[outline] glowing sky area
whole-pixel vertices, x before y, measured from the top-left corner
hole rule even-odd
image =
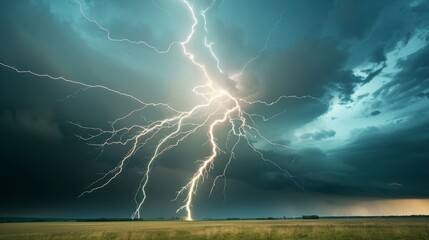
[[[149,218],[186,216],[191,219],[239,217],[289,217],[313,214],[326,216],[345,215],[392,215],[429,214],[429,1],[395,1],[329,0],[325,1],[171,0],[120,0],[104,1],[78,0],[22,0],[18,1],[0,1],[0,100],[0,217],[63,217],[82,218],[115,217]]]

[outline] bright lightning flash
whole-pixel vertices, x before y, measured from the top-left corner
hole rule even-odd
[[[259,100],[249,101],[235,96],[218,85],[209,73],[205,64],[198,61],[193,53],[188,47],[196,32],[201,29],[204,35],[204,45],[215,62],[217,70],[220,74],[224,73],[220,66],[220,61],[213,49],[214,43],[208,41],[208,30],[206,13],[215,5],[216,0],[198,14],[188,0],[181,0],[188,11],[192,20],[189,33],[183,41],[173,41],[164,51],[143,41],[132,41],[128,39],[117,39],[112,37],[108,29],[86,15],[83,5],[79,0],[75,0],[80,10],[81,15],[89,22],[96,25],[100,30],[105,32],[110,41],[141,45],[149,48],[160,54],[166,54],[175,46],[180,47],[190,63],[202,72],[205,78],[202,84],[191,90],[205,101],[187,111],[180,111],[165,103],[146,103],[134,96],[100,85],[91,85],[61,77],[57,77],[26,70],[22,70],[4,63],[0,63],[4,67],[11,69],[17,72],[63,81],[88,89],[92,88],[104,90],[138,102],[140,107],[111,122],[110,129],[105,129],[83,126],[76,123],[71,123],[89,133],[85,136],[76,136],[80,139],[86,141],[89,145],[103,148],[114,145],[132,146],[116,166],[90,185],[80,196],[101,189],[110,183],[122,173],[128,160],[151,141],[156,141],[155,150],[150,156],[140,184],[135,196],[136,208],[131,218],[140,218],[143,205],[147,197],[146,190],[154,163],[160,156],[177,146],[186,139],[200,130],[206,130],[210,151],[209,155],[200,161],[196,171],[186,184],[177,193],[175,200],[183,197],[183,205],[178,208],[177,212],[184,210],[187,214],[187,220],[192,220],[192,203],[198,187],[207,177],[217,157],[222,150],[218,143],[216,129],[230,127],[226,140],[231,143],[229,149],[229,158],[221,175],[215,177],[211,188],[210,195],[219,178],[225,178],[228,166],[236,156],[236,148],[239,142],[243,141],[248,144],[252,151],[263,160],[272,164],[289,177],[297,186],[301,187],[290,173],[278,164],[266,158],[261,151],[251,144],[250,138],[257,138],[277,148],[285,148],[289,146],[273,142],[263,136],[257,128],[254,120],[256,116],[266,121],[270,119],[258,114],[246,112],[242,107],[257,104],[264,105],[268,107],[278,103],[282,100],[288,98],[316,98],[309,96],[281,96],[273,102],[267,102]],[[145,124],[141,124],[124,127],[118,127],[118,123],[148,108],[159,108],[167,110],[171,115],[166,118],[153,121],[145,120]],[[244,65],[240,72],[230,77],[235,80],[241,76],[250,63],[258,59],[266,48],[270,37],[281,21],[285,11],[283,11],[267,37],[264,47]],[[203,27],[197,28],[201,21]]]

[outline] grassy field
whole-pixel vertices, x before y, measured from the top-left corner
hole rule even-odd
[[[308,220],[229,221],[196,221],[192,222],[170,221],[115,222],[72,222],[64,223],[60,222],[48,223],[0,223],[0,239],[14,240],[19,239],[33,240],[80,239],[90,239],[94,240],[103,239],[149,239],[153,240],[176,239],[190,240],[199,239],[241,239],[245,240],[262,239],[327,239],[331,240],[338,239],[415,239],[429,239],[429,218],[417,218],[415,219],[330,219]]]

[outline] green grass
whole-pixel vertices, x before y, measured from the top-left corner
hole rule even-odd
[[[87,240],[110,239],[149,239],[153,240],[176,239],[190,240],[203,239],[224,239],[239,240],[270,239],[274,240],[281,239],[317,239],[321,240],[350,239],[383,239],[390,240],[399,239],[403,240],[410,239],[429,239],[429,219],[422,218],[414,219],[330,219],[308,220],[280,220],[258,221],[198,221],[192,222],[170,221],[115,222],[104,222],[26,223],[0,223],[0,239],[11,240],[19,239],[38,240],[80,239]]]

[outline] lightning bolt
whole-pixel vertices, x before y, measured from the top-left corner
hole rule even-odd
[[[221,152],[227,153],[221,149],[218,138],[217,129],[228,129],[226,149],[229,153],[229,157],[222,173],[214,178],[210,191],[211,195],[218,180],[225,177],[229,166],[237,154],[236,149],[239,143],[244,141],[256,155],[264,161],[273,165],[291,179],[298,187],[302,188],[291,173],[275,162],[265,157],[262,152],[253,145],[251,139],[258,139],[277,149],[290,148],[289,146],[273,142],[264,136],[257,128],[254,118],[258,117],[267,121],[285,112],[281,112],[270,117],[258,114],[245,112],[244,106],[259,104],[268,107],[279,103],[283,100],[291,98],[298,99],[309,99],[322,100],[309,96],[280,96],[275,101],[269,102],[261,100],[250,101],[236,96],[218,85],[207,69],[207,65],[199,61],[194,53],[188,47],[196,32],[201,29],[204,39],[203,44],[212,58],[215,62],[218,73],[225,74],[221,67],[221,62],[214,50],[214,43],[208,39],[207,13],[217,2],[213,0],[209,6],[197,13],[188,0],[181,0],[192,21],[188,33],[184,39],[173,41],[164,49],[152,45],[144,41],[133,41],[126,38],[114,38],[109,29],[87,15],[82,4],[79,0],[74,0],[78,7],[81,15],[86,21],[96,26],[105,33],[109,41],[140,45],[149,48],[159,54],[168,54],[172,48],[177,47],[181,49],[184,56],[188,59],[190,64],[202,73],[204,77],[203,83],[193,88],[192,92],[203,99],[204,103],[196,105],[188,111],[180,111],[166,103],[147,103],[132,95],[101,85],[92,85],[69,79],[64,77],[38,73],[28,70],[23,70],[5,63],[0,63],[4,67],[23,74],[29,74],[39,77],[62,81],[79,86],[85,90],[92,89],[98,89],[127,98],[138,103],[139,107],[112,121],[108,129],[86,126],[76,123],[70,123],[79,128],[85,130],[86,135],[76,135],[80,140],[85,141],[88,145],[103,148],[115,145],[129,146],[128,152],[120,160],[116,166],[92,183],[80,196],[102,189],[117,178],[123,171],[127,163],[140,149],[149,144],[155,144],[155,150],[149,156],[147,164],[135,196],[136,208],[131,218],[141,218],[142,208],[148,196],[146,191],[154,164],[162,155],[178,146],[188,138],[201,130],[206,130],[210,151],[206,157],[198,161],[198,166],[195,172],[189,180],[176,194],[175,201],[183,197],[183,204],[176,211],[186,211],[187,220],[192,220],[192,204],[198,188],[208,176],[209,172],[214,168],[215,161]],[[144,123],[119,128],[120,123],[138,113],[144,111],[149,108],[162,109],[168,110],[169,116],[163,119],[153,120],[144,120]],[[284,9],[267,36],[265,43],[256,56],[248,60],[238,73],[231,75],[230,79],[238,79],[252,62],[258,59],[267,48],[271,36],[282,20],[285,11]],[[171,17],[173,16],[166,10],[160,7],[153,1],[155,5]],[[232,143],[228,149],[228,142]],[[202,27],[198,28],[202,21]],[[224,192],[226,184],[225,179]]]

